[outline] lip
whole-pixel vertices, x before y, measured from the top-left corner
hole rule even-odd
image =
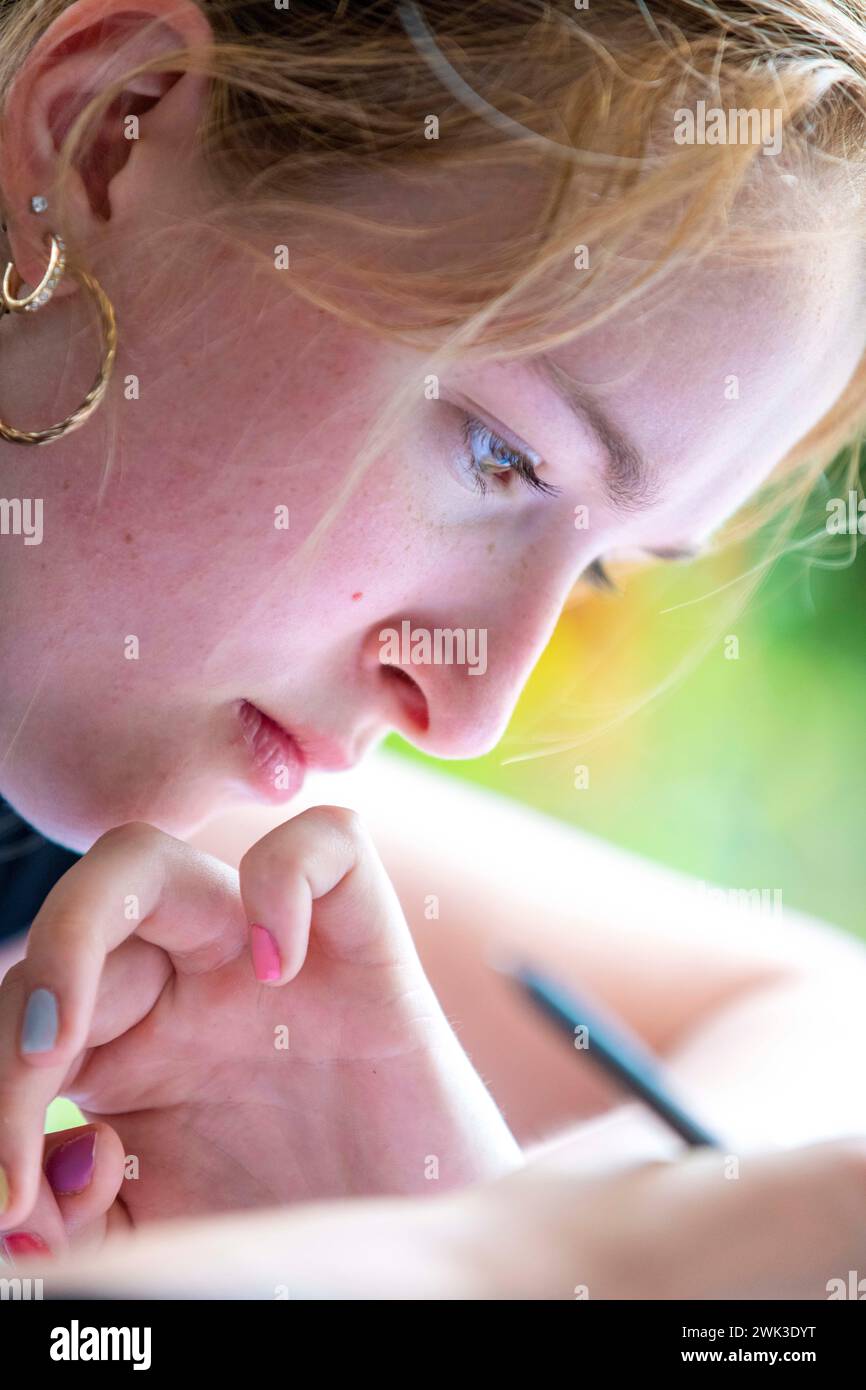
[[[259,794],[269,801],[279,803],[290,800],[300,792],[304,782],[307,762],[298,743],[288,731],[250,701],[242,700],[237,711],[249,765],[248,779]]]
[[[309,729],[289,730],[252,701],[243,698],[237,707],[244,743],[252,764],[251,782],[270,801],[281,802],[291,799],[301,790],[307,769],[333,772],[346,771],[356,766],[360,760],[361,752],[351,752],[336,741]]]

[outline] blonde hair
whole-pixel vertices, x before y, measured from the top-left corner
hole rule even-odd
[[[730,254],[768,254],[785,243],[785,229],[768,227],[757,196],[740,215],[749,174],[766,177],[774,161],[761,159],[757,142],[679,145],[671,137],[671,113],[686,102],[781,111],[787,169],[820,168],[850,192],[850,207],[859,216],[866,128],[866,5],[856,0],[660,0],[607,0],[578,10],[571,0],[425,0],[419,5],[341,1],[328,6],[296,0],[285,10],[267,0],[195,0],[214,32],[212,44],[151,59],[133,71],[206,73],[212,80],[200,146],[215,194],[213,224],[229,233],[293,219],[306,252],[293,261],[292,288],[321,307],[363,328],[432,350],[431,370],[467,353],[510,359],[573,340],[725,241]],[[523,228],[485,257],[467,255],[465,245],[446,249],[434,212],[418,222],[380,218],[354,206],[353,192],[375,176],[421,185],[434,174],[482,179],[488,169],[515,171],[542,191]],[[861,367],[833,409],[786,462],[788,472],[812,478],[862,426],[866,369]],[[6,0],[0,7],[0,103],[30,49],[69,0]],[[64,174],[127,79],[113,82],[81,111],[63,143],[57,179],[61,196]],[[653,260],[630,273],[626,244],[645,227],[666,228]],[[400,399],[359,462],[373,458],[418,383]],[[315,247],[340,243],[339,274],[322,274]],[[401,264],[402,249],[434,245],[435,267]],[[577,273],[572,267],[576,242],[591,248],[590,267]],[[345,490],[322,519],[319,535],[345,499]]]

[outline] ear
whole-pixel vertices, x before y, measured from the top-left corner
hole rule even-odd
[[[211,27],[193,0],[77,0],[58,17],[26,57],[11,86],[4,108],[0,154],[0,185],[11,254],[24,282],[33,286],[42,278],[47,260],[46,231],[59,231],[58,210],[62,209],[63,233],[71,254],[94,246],[110,227],[113,234],[135,225],[141,216],[159,206],[178,206],[170,192],[191,154],[210,85],[207,76],[176,71],[146,71],[126,80],[75,157],[61,189],[56,183],[59,151],[70,128],[87,104],[137,66],[188,49],[208,51],[212,41]],[[48,198],[48,207],[41,215],[31,211],[30,200],[37,193]],[[74,292],[74,282],[66,278],[57,292]]]

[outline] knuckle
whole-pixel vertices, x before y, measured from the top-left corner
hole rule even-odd
[[[112,827],[103,833],[91,848],[90,855],[98,851],[110,850],[143,857],[155,853],[166,853],[178,842],[155,826],[145,821],[130,821]],[[82,862],[87,864],[87,854]]]
[[[316,862],[330,861],[336,852],[339,859],[355,863],[369,847],[369,838],[362,819],[356,811],[345,806],[318,805],[305,810],[249,848],[239,862],[238,871],[241,881],[255,879],[260,882],[277,881],[285,878],[287,874],[307,867]]]
[[[130,821],[112,827],[103,833],[94,844],[94,849],[98,846],[117,845],[138,845],[152,842],[162,836],[162,832],[152,825],[143,821]]]
[[[349,807],[328,805],[315,808],[319,821],[318,833],[319,844],[326,859],[342,863],[345,871],[369,861],[373,857],[371,841],[363,819],[357,811]]]
[[[326,805],[315,808],[318,815],[322,817],[325,823],[356,844],[360,843],[365,840],[366,834],[364,823],[359,813],[352,808],[334,805]]]

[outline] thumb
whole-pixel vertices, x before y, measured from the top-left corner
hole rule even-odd
[[[70,1244],[77,1244],[86,1231],[89,1243],[102,1240],[111,1221],[116,1224],[119,1216],[125,1221],[125,1213],[122,1208],[110,1218],[124,1175],[124,1151],[120,1138],[111,1127],[102,1122],[51,1133],[46,1136],[37,1201],[25,1220],[0,1235],[3,1258],[12,1265],[25,1259],[38,1263],[62,1252]]]

